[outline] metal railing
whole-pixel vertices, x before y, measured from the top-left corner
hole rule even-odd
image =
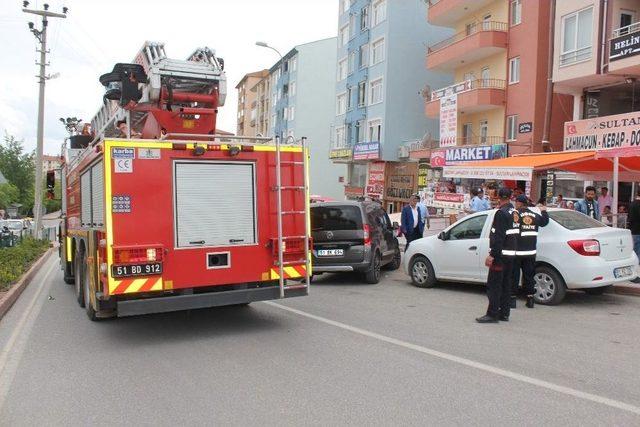
[[[460,86],[464,85],[464,89],[460,90],[458,93],[470,90],[483,89],[499,89],[504,90],[506,87],[506,82],[504,79],[486,78],[484,79],[479,79],[469,80],[455,84],[454,86]],[[426,102],[434,101],[439,99],[446,94],[446,92],[449,87],[431,91],[425,96]]]
[[[592,46],[587,47],[567,52],[560,55],[560,64],[561,66],[583,61],[590,59],[592,55]]]
[[[508,28],[508,24],[504,22],[488,21],[481,22],[478,22],[468,26],[465,30],[428,47],[428,53],[432,53],[440,50],[469,37],[480,32],[494,31],[507,32]]]
[[[635,33],[640,31],[640,22],[636,22],[627,26],[618,28],[613,30],[612,34],[612,38],[616,38],[621,36],[624,35]]]
[[[505,137],[499,136],[478,136],[474,135],[469,137],[460,137],[456,138],[456,146],[481,145],[488,145],[501,144],[506,142]]]

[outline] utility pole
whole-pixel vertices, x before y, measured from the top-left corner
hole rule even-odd
[[[45,3],[42,10],[28,9],[29,1],[23,1],[23,12],[40,16],[42,17],[42,26],[41,30],[36,29],[33,22],[28,23],[29,29],[40,43],[40,50],[39,75],[37,76],[39,83],[39,99],[38,112],[37,143],[35,165],[35,186],[34,217],[36,238],[41,238],[42,234],[42,209],[43,187],[43,149],[44,115],[45,83],[50,77],[45,74],[47,64],[46,61],[47,47],[46,43],[48,22],[48,18],[65,18],[69,8],[63,7],[63,13],[56,13],[48,11],[49,5]]]

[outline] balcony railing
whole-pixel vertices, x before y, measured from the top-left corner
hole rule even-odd
[[[487,21],[471,24],[465,30],[454,35],[435,44],[428,47],[428,53],[432,53],[440,50],[480,32],[488,32],[493,31],[506,32],[508,29],[508,24],[503,22]]]
[[[471,136],[469,137],[462,137],[456,138],[456,146],[482,145],[488,145],[501,144],[506,142],[505,137],[499,136]]]
[[[636,22],[627,26],[616,29],[613,30],[612,34],[612,38],[616,38],[621,36],[630,34],[635,33],[640,31],[640,22]]]
[[[445,95],[450,87],[454,88],[454,93],[459,93],[479,89],[500,89],[504,90],[506,87],[506,81],[502,79],[487,78],[483,79],[468,80],[449,87],[427,92],[425,98],[427,102],[438,100]]]

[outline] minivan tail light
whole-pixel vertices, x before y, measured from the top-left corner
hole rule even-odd
[[[370,225],[366,224],[363,226],[364,238],[364,244],[368,246],[369,245],[371,244]]]
[[[596,256],[600,255],[600,245],[598,240],[590,239],[586,240],[572,240],[567,242],[571,248],[579,254],[585,256]]]

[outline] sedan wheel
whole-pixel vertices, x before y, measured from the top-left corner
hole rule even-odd
[[[536,292],[534,296],[536,302],[540,304],[553,305],[559,304],[563,300],[566,293],[566,286],[561,276],[554,270],[545,266],[541,266],[536,269],[534,277],[535,287]]]
[[[412,261],[410,265],[410,273],[413,284],[418,287],[425,288],[433,287],[436,282],[433,268],[429,260],[423,256],[417,256]]]

